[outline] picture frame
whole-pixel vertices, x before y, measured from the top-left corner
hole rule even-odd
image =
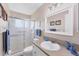
[[[61,25],[61,20],[57,20],[55,23],[55,25]]]
[[[55,21],[51,21],[50,24],[50,26],[54,26],[55,25]]]

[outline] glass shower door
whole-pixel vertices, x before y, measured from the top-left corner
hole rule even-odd
[[[9,43],[8,47],[9,45],[9,48],[8,49],[10,54],[13,54],[23,51],[24,47],[24,20],[22,20],[15,18],[11,18],[11,20],[9,20],[9,41],[8,39]]]

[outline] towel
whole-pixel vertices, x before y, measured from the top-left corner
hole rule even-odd
[[[79,56],[79,55],[74,45],[71,43],[67,41],[66,40],[67,45],[66,43],[66,47],[73,55],[78,56]]]
[[[8,27],[8,22],[3,20],[4,19],[0,18],[0,33],[5,32]]]

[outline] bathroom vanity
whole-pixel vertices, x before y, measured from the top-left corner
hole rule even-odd
[[[79,11],[78,13],[79,5],[79,4],[71,3],[72,4],[68,3],[60,3],[62,4],[58,3],[56,4],[54,4],[54,6],[50,4],[48,8],[48,10],[46,10],[45,17],[45,32],[44,32],[46,36],[59,39],[61,40],[68,41],[72,42],[74,40],[75,43],[79,42],[79,40],[75,41],[77,40],[75,39],[72,40],[72,38],[77,31],[78,33],[79,28],[78,23],[79,22],[78,19],[78,15]],[[62,45],[61,44],[61,49],[58,51],[49,51],[44,49],[40,46],[41,42],[45,41],[44,40],[40,40],[36,42],[33,42],[34,49],[37,49],[33,51],[33,55],[39,55],[39,57],[43,52],[44,55],[53,56],[74,56]],[[42,53],[39,53],[38,50],[42,52]],[[52,8],[54,9],[51,9]]]
[[[73,56],[64,46],[60,45],[61,47],[61,49],[57,51],[50,51],[45,49],[40,46],[40,45],[44,40],[42,38],[38,41],[34,41],[33,44],[33,53],[32,51],[34,57],[35,56]]]

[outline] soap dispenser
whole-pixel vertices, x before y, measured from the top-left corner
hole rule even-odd
[[[48,41],[48,37],[45,36],[44,39],[46,41]]]

